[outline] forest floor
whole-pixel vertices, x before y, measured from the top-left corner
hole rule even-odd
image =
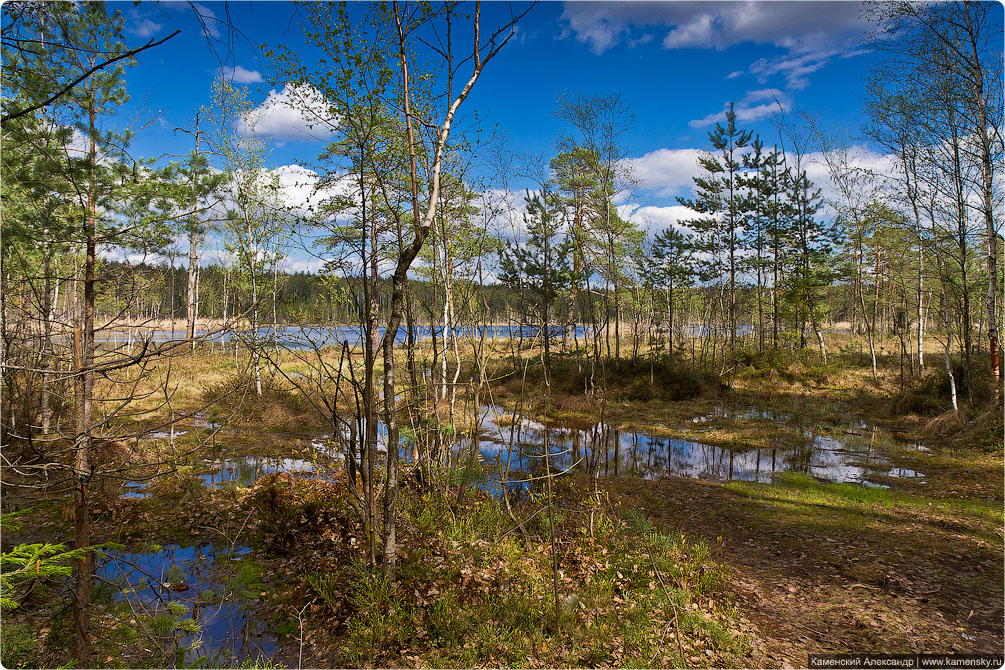
[[[903,381],[890,358],[875,381],[860,353],[856,362],[825,366],[800,360],[739,367],[728,390],[679,401],[636,397],[637,376],[612,374],[615,391],[605,403],[557,383],[547,387],[539,381],[501,383],[497,398],[540,420],[561,425],[588,425],[600,418],[616,428],[737,448],[765,447],[779,440],[791,439],[806,425],[848,433],[847,422],[863,420],[896,433],[902,445],[886,453],[897,466],[924,472],[924,479],[883,478],[884,488],[825,482],[795,472],[776,475],[771,483],[708,481],[668,476],[661,479],[613,478],[602,480],[602,487],[625,509],[639,509],[657,528],[683,530],[719,549],[715,556],[729,572],[727,583],[752,646],[742,664],[757,667],[805,666],[811,653],[1000,653],[1005,641],[1003,599],[1003,473],[1001,407],[982,410],[962,408],[959,419],[944,411],[945,397],[933,398],[932,381]],[[672,388],[680,382],[657,367],[653,387]],[[722,407],[759,409],[755,412],[714,411]]]
[[[248,546],[238,564],[254,575],[245,605],[277,640],[261,666],[574,666],[801,667],[817,652],[1000,653],[1003,643],[1003,464],[1000,416],[963,407],[962,418],[949,420],[925,383],[902,384],[891,359],[876,382],[859,356],[823,367],[800,359],[739,365],[725,385],[715,375],[661,368],[611,369],[606,401],[582,393],[584,371],[568,369],[548,385],[532,374],[499,376],[491,398],[509,410],[558,425],[589,426],[601,420],[618,429],[688,439],[744,451],[797,437],[804,426],[840,435],[850,421],[867,420],[899,435],[901,445],[885,453],[896,466],[925,472],[924,480],[890,477],[879,487],[823,482],[806,475],[784,472],[767,483],[679,478],[601,478],[599,501],[581,474],[558,478],[554,490],[559,514],[547,520],[542,489],[507,510],[497,499],[447,478],[425,494],[407,467],[404,472],[398,586],[390,590],[363,567],[365,536],[341,486],[279,474],[226,487],[205,483],[214,461],[256,458],[311,460],[311,441],[328,429],[313,407],[277,379],[262,399],[236,380],[233,356],[210,352],[174,360],[170,379],[179,380],[171,409],[183,416],[174,446],[163,437],[117,447],[134,466],[171,456],[179,467],[149,481],[142,498],[121,498],[121,479],[94,489],[95,541],[115,541],[137,550],[149,544]],[[40,500],[26,521],[27,538],[56,541],[70,537],[70,501]],[[40,627],[29,610],[4,616],[12,631],[40,629],[54,650],[60,615]],[[166,409],[149,396],[150,414],[124,419],[123,429],[160,429]],[[552,536],[558,551],[559,611],[553,614]],[[106,664],[148,662],[124,652]],[[66,658],[35,657],[33,665],[50,665]]]
[[[752,624],[752,667],[806,666],[808,653],[1000,653],[1003,643],[1001,500],[989,500],[915,496],[892,489],[874,490],[857,485],[821,483],[804,475],[785,474],[769,485],[744,482],[719,483],[696,480],[610,481],[611,499],[643,510],[657,527],[685,528],[698,537],[722,538],[716,558],[730,570],[728,585],[742,619]]]

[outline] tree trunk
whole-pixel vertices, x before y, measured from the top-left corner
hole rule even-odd
[[[191,347],[194,352],[195,344],[197,289],[198,253],[199,232],[198,227],[198,194],[199,172],[198,163],[200,148],[200,134],[197,114],[196,123],[195,161],[193,163],[193,183],[192,218],[189,224],[189,256],[187,274],[187,315],[186,338],[191,341]],[[175,307],[172,303],[172,315]]]
[[[43,298],[43,351],[44,367],[41,390],[41,429],[43,434],[48,434],[50,427],[50,386],[54,360],[53,356],[51,332],[52,328],[52,307],[51,250],[48,241],[43,244],[43,269],[44,273]]]
[[[92,87],[88,110],[90,133],[88,159],[87,217],[85,224],[85,268],[82,330],[75,330],[76,375],[75,380],[77,416],[75,447],[75,472],[77,479],[75,510],[75,548],[84,550],[91,545],[88,492],[92,468],[91,455],[92,446],[91,421],[93,406],[94,360],[94,324],[96,269],[96,223],[97,191],[96,176],[97,162],[95,137],[96,121],[95,92]],[[89,608],[93,575],[93,552],[87,551],[76,561],[74,596],[75,660],[79,667],[89,667],[91,654],[89,635]]]

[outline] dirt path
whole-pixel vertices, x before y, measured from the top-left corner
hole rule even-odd
[[[950,500],[931,502],[911,496],[885,494],[878,500],[846,500],[841,496],[855,491],[796,478],[791,485],[725,484],[683,479],[609,482],[611,501],[642,508],[655,523],[705,536],[720,547],[719,559],[732,570],[731,591],[739,610],[741,627],[751,631],[753,651],[746,664],[756,667],[806,666],[808,653],[947,653],[1001,653],[1003,642],[1002,548],[1000,504]]]

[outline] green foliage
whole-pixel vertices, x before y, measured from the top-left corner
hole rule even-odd
[[[306,575],[306,581],[316,595],[320,597],[330,608],[335,609],[337,603],[341,594],[340,593],[337,576],[329,572],[313,572]]]
[[[240,561],[238,569],[230,581],[229,586],[233,594],[239,599],[250,600],[256,599],[264,588],[263,579],[263,568],[258,562],[246,556]]]
[[[561,292],[566,291],[573,281],[571,262],[572,246],[567,236],[558,237],[566,225],[561,199],[554,193],[546,189],[542,195],[527,195],[525,221],[528,236],[522,244],[510,243],[500,258],[502,271],[500,277],[503,283],[526,293],[534,307],[535,314],[545,326],[550,322],[549,315],[553,304]]]
[[[381,573],[372,573],[362,562],[357,562],[353,569],[354,577],[349,596],[349,604],[354,614],[347,623],[348,651],[351,660],[355,663],[374,658],[383,651],[398,648],[409,639],[412,628],[410,624],[411,614],[406,603]]]
[[[695,230],[702,250],[711,255],[708,261],[702,264],[699,277],[703,282],[727,276],[734,278],[737,271],[737,259],[745,227],[743,194],[741,189],[742,175],[741,152],[750,142],[753,132],[739,129],[736,124],[736,115],[731,104],[726,116],[726,126],[718,122],[708,136],[712,148],[719,153],[705,152],[698,159],[704,174],[694,177],[695,193],[693,199],[677,198],[680,204],[703,215],[686,223]]]
[[[44,641],[38,635],[33,626],[26,624],[5,622],[0,630],[0,663],[6,668],[21,668],[40,667]]]
[[[742,640],[734,639],[725,624],[733,614],[696,606],[721,592],[725,571],[714,559],[712,546],[679,533],[657,529],[640,509],[627,510],[621,515],[595,510],[593,534],[584,524],[588,506],[574,514],[564,508],[554,531],[563,540],[559,551],[561,636],[555,631],[549,529],[537,521],[527,524],[528,537],[511,532],[513,523],[497,500],[480,498],[465,509],[447,513],[447,501],[428,493],[409,510],[422,538],[400,565],[398,591],[390,589],[380,574],[373,575],[361,564],[354,565],[345,651],[351,664],[401,662],[397,651],[406,639],[425,667],[469,667],[487,659],[517,668],[532,658],[541,665],[594,665],[649,666],[659,651],[662,666],[691,665],[660,637],[677,611],[685,644],[709,647],[722,660],[741,651]]]
[[[277,661],[260,654],[254,658],[248,658],[241,662],[237,667],[243,670],[278,670],[285,667]]]
[[[20,588],[34,581],[44,582],[59,577],[69,577],[72,572],[71,562],[95,548],[67,550],[65,544],[39,543],[15,545],[9,552],[4,552],[0,558],[0,602],[4,610],[13,609],[19,606],[17,593]],[[15,514],[23,514],[23,511],[18,513],[2,515],[2,530],[7,533],[16,531],[18,524]]]

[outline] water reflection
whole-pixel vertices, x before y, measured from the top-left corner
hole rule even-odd
[[[97,569],[97,576],[118,587],[113,598],[128,603],[133,610],[164,622],[192,617],[199,625],[199,633],[160,629],[157,637],[168,667],[187,666],[204,655],[211,667],[229,666],[243,659],[270,656],[275,646],[275,639],[249,611],[258,594],[247,589],[258,581],[256,571],[243,566],[238,559],[251,550],[246,547],[235,547],[232,551],[218,550],[209,545],[185,547],[170,545],[151,552],[109,551]],[[161,624],[166,628],[174,628],[171,624]]]
[[[314,471],[314,466],[312,462],[304,459],[247,456],[204,461],[212,468],[208,472],[197,475],[204,485],[210,487],[218,485],[233,484],[244,487],[250,486],[261,477],[276,473],[291,473],[303,475],[311,475]]]
[[[573,471],[601,477],[632,476],[653,479],[668,476],[724,481],[737,480],[770,483],[778,472],[804,473],[822,480],[882,486],[887,478],[907,478],[924,483],[923,473],[895,466],[888,456],[889,447],[899,442],[892,436],[857,419],[829,426],[824,433],[818,425],[795,423],[792,414],[757,408],[718,408],[698,420],[747,418],[785,422],[791,429],[791,438],[775,438],[770,447],[753,448],[740,443],[727,447],[705,443],[698,439],[663,437],[619,429],[600,422],[582,428],[542,423],[528,418],[516,419],[501,406],[482,406],[480,428],[474,443],[470,436],[456,439],[451,452],[454,465],[467,470],[466,480],[499,497],[504,487],[514,495],[528,494],[536,480],[547,471]],[[247,487],[265,475],[288,472],[305,478],[317,475],[311,459],[244,456],[203,461],[208,470],[196,476],[208,487],[231,484]],[[337,432],[318,435],[309,441],[317,458],[343,461],[351,449],[358,460],[361,437],[366,431],[365,420]],[[142,498],[150,495],[143,485],[129,481],[124,498]],[[377,431],[377,452],[386,453],[387,430],[381,421]],[[399,445],[399,456],[408,463],[414,455],[404,436]],[[906,448],[929,454],[923,444],[912,442]],[[549,463],[543,462],[546,443]],[[481,464],[477,471],[467,466]]]
[[[650,479],[672,476],[723,481],[735,480],[771,482],[777,472],[800,472],[827,481],[882,485],[878,478],[885,477],[923,479],[923,473],[894,466],[884,452],[894,439],[860,422],[851,423],[840,435],[820,434],[811,426],[797,426],[795,440],[778,440],[769,448],[722,447],[691,439],[660,437],[632,431],[623,431],[601,422],[584,428],[545,424],[527,419],[516,420],[491,406],[485,413],[478,441],[478,454],[488,473],[488,490],[501,491],[501,482],[510,478],[518,481],[506,483],[510,491],[526,491],[529,485],[526,480],[545,473],[544,454],[546,441],[550,469],[560,471],[572,470],[597,476],[635,476]],[[788,420],[770,410],[752,410],[748,408],[739,413],[720,410],[715,416]],[[459,444],[458,453],[471,453],[471,443],[469,439]]]

